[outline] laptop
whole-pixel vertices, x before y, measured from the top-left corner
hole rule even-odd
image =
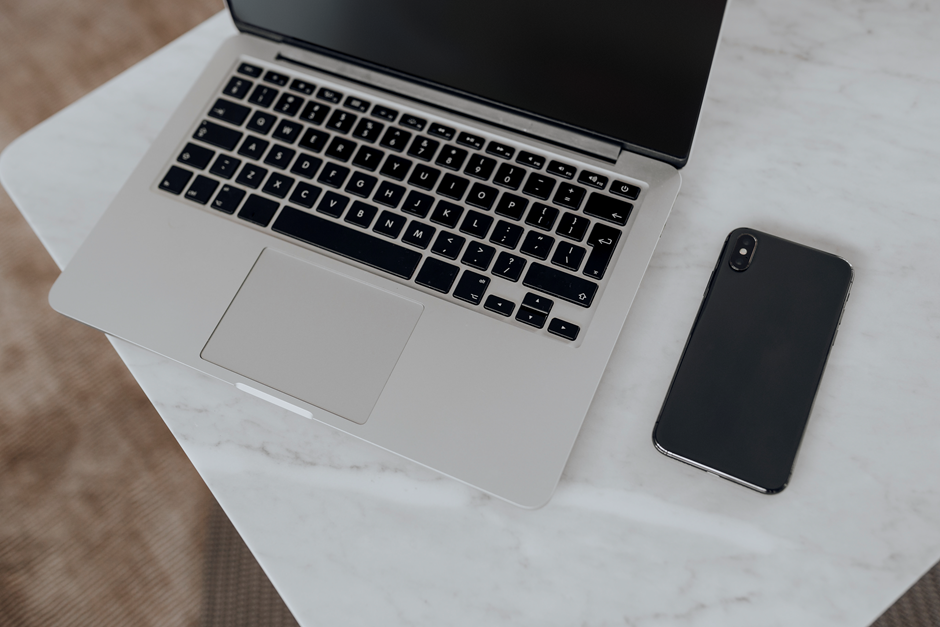
[[[554,491],[680,187],[680,170],[689,157],[725,8],[724,0],[537,2],[520,1],[338,0],[229,0],[228,9],[240,33],[224,42],[51,291],[50,302],[61,313],[227,382],[247,394],[321,422],[519,506],[533,508],[546,504]]]

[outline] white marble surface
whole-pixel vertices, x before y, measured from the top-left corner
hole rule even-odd
[[[934,2],[734,1],[729,11],[692,162],[683,172],[685,183],[553,501],[536,512],[512,507],[364,443],[240,393],[231,387],[129,345],[115,341],[117,349],[303,625],[642,626],[868,625],[940,557],[940,267],[934,247],[940,239],[940,11]],[[843,255],[856,266],[855,285],[789,488],[778,496],[764,497],[668,459],[654,451],[649,435],[720,245],[729,230],[746,224]],[[66,263],[232,24],[220,15],[27,134],[5,152],[0,168],[3,183],[60,266]]]

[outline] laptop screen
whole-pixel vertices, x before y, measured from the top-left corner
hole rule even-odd
[[[362,61],[375,68],[410,77],[555,123],[585,131],[681,167],[688,159],[727,0],[228,0],[234,19],[240,28],[286,36],[295,43]]]

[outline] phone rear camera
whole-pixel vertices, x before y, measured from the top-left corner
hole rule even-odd
[[[735,248],[729,263],[732,268],[736,271],[743,272],[749,267],[753,259],[757,244],[757,238],[750,234],[742,234],[737,240],[735,244]]]

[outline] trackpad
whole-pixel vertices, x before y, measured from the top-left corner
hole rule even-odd
[[[203,359],[291,396],[360,424],[366,422],[423,310],[422,305],[352,278],[265,248],[201,353]]]

